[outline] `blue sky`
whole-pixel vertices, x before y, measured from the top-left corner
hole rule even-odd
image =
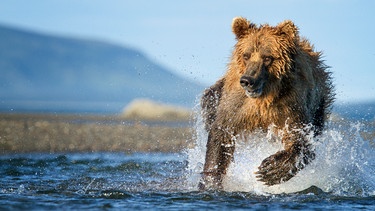
[[[139,49],[152,59],[157,62],[180,74],[208,85],[217,80],[225,71],[235,40],[230,27],[233,16],[244,16],[256,24],[267,23],[274,25],[286,19],[292,20],[299,27],[301,35],[308,38],[314,45],[316,49],[324,52],[324,57],[327,65],[331,66],[337,91],[337,99],[342,102],[370,100],[375,100],[375,26],[375,1],[325,0],[306,1],[302,0],[264,1],[256,0],[231,1],[217,0],[202,1],[192,0],[188,1],[144,0],[129,1],[125,0],[35,0],[31,2],[19,0],[2,1],[0,8],[0,24],[20,27],[49,34],[101,40]]]

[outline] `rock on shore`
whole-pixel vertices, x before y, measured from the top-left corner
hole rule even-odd
[[[128,119],[145,120],[156,120],[177,121],[175,120],[184,121],[188,121],[191,115],[191,110],[181,107],[171,105],[167,104],[158,103],[147,99],[137,99],[128,104],[128,106],[124,108],[122,115],[123,117]]]

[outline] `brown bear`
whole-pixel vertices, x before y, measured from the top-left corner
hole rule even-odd
[[[271,26],[267,24],[258,26],[241,17],[236,17],[232,23],[232,30],[237,39],[226,74],[212,86],[205,90],[201,100],[202,114],[208,134],[207,148],[202,179],[199,184],[199,189],[222,189],[222,180],[233,157],[235,146],[235,141],[238,136],[258,130],[264,131],[271,130],[280,136],[284,149],[264,159],[258,168],[257,178],[269,186],[281,183],[289,180],[315,158],[315,154],[307,137],[311,133],[317,136],[322,130],[334,100],[333,87],[330,73],[321,58],[321,52],[314,51],[313,46],[305,39],[299,36],[298,30],[292,21],[287,20],[276,26]]]

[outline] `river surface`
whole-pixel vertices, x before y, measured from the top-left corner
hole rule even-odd
[[[228,170],[223,191],[198,191],[197,186],[203,166],[205,149],[205,132],[200,130],[195,138],[196,146],[179,153],[136,153],[132,154],[108,152],[98,153],[51,154],[45,153],[14,154],[0,155],[0,210],[51,210],[55,209],[74,210],[88,209],[93,210],[142,209],[173,210],[198,210],[202,209],[229,210],[375,210],[375,152],[372,140],[364,140],[360,133],[368,129],[359,124],[353,124],[344,127],[340,125],[329,125],[321,136],[314,138],[316,159],[292,179],[280,185],[268,187],[257,181],[253,173],[264,158],[280,149],[281,145],[274,141],[270,134],[254,134],[238,140],[234,161]]]

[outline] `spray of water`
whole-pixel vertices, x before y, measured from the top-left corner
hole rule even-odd
[[[288,181],[279,185],[267,186],[258,181],[254,173],[263,160],[270,155],[282,149],[283,147],[280,141],[276,140],[272,133],[257,132],[240,137],[236,141],[236,148],[234,156],[234,162],[231,163],[226,176],[223,182],[224,191],[237,191],[252,192],[258,194],[269,194],[290,193],[302,191],[312,186],[316,186],[325,192],[342,196],[370,196],[375,195],[375,147],[370,144],[375,140],[364,140],[360,134],[364,127],[361,123],[329,121],[326,128],[321,135],[315,138],[311,137],[311,142],[315,148],[316,156],[315,160],[298,173],[297,175]],[[186,151],[188,163],[187,170],[188,174],[187,179],[187,185],[193,190],[197,189],[197,185],[201,177],[205,156],[207,136],[201,117],[197,114],[196,127],[195,147]]]

